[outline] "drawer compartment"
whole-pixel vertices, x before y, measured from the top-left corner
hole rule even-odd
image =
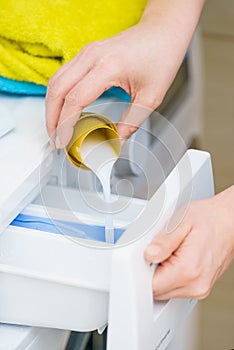
[[[63,188],[62,191],[71,208],[70,212],[64,209],[62,200],[59,193],[62,189],[47,185],[42,194],[17,217],[0,237],[0,279],[1,283],[0,296],[2,303],[0,314],[1,322],[83,331],[88,331],[103,327],[107,324],[112,252],[109,245],[104,242],[104,227],[105,217],[104,213],[98,213],[86,206],[87,202],[82,201],[81,195],[77,190]],[[133,220],[144,209],[145,201],[136,199],[118,198],[124,210],[113,215],[116,241],[121,235],[128,225],[127,217]],[[94,204],[96,194],[88,193],[84,195],[90,199]],[[79,206],[80,212],[76,211],[75,205]],[[43,203],[47,197],[47,204]]]

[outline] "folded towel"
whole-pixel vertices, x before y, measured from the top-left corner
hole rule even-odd
[[[0,92],[12,94],[22,95],[26,95],[43,96],[46,94],[46,86],[29,82],[19,81],[14,80],[6,78],[0,76]]]
[[[28,95],[41,96],[45,96],[46,92],[46,86],[38,84],[27,82],[22,81],[18,81],[6,78],[0,76],[0,92],[4,93],[20,95]],[[118,87],[112,87],[103,93],[102,97],[114,97],[119,99],[123,101],[130,102],[131,98],[129,94],[128,94],[122,89]]]
[[[12,79],[21,81],[34,82],[39,84],[46,85],[49,79],[60,66],[68,61],[73,57],[88,43],[112,36],[138,22],[145,6],[147,0],[53,0],[41,0],[37,1],[19,0],[0,0],[0,75]]]

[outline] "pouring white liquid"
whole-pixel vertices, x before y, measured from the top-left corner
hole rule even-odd
[[[86,137],[81,146],[80,153],[85,165],[93,171],[100,181],[103,189],[104,199],[107,203],[111,203],[111,193],[110,186],[111,172],[114,164],[117,159],[117,155],[111,145],[101,133],[97,131]],[[110,243],[114,243],[114,232],[113,219],[111,213],[107,213],[105,220],[105,236],[106,242]]]

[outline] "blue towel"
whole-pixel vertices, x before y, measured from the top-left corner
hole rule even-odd
[[[102,96],[115,97],[121,100],[129,103],[130,101],[131,103],[131,96],[127,93],[122,88],[118,87],[113,87],[104,92]]]
[[[0,76],[0,92],[11,94],[23,95],[44,96],[46,93],[46,86],[28,82],[20,81],[18,81],[10,79]]]
[[[24,95],[41,96],[45,96],[47,88],[43,85],[27,82],[22,81],[18,81],[10,79],[0,76],[0,92],[11,94]],[[113,97],[119,98],[121,100],[126,102],[130,102],[131,98],[129,94],[128,94],[122,89],[118,87],[112,87],[103,94],[102,96]]]

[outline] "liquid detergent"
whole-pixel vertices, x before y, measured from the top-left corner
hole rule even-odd
[[[111,174],[115,161],[117,160],[120,153],[120,141],[117,130],[112,121],[101,115],[97,115],[88,113],[82,115],[75,127],[72,139],[65,150],[69,160],[75,165],[81,168],[92,170],[99,179],[103,189],[104,199],[107,204],[107,210],[105,220],[105,234],[106,242],[110,243],[114,243],[114,230],[113,219],[110,210],[111,196]]]
[[[117,159],[117,155],[111,145],[98,130],[87,136],[82,144],[80,152],[85,165],[89,167],[93,171],[100,181],[103,189],[104,199],[107,203],[111,203],[111,191],[110,186],[111,174],[114,164]],[[114,232],[113,219],[111,213],[108,213],[108,207],[107,210],[105,224],[105,231],[106,241],[109,243],[114,243]]]

